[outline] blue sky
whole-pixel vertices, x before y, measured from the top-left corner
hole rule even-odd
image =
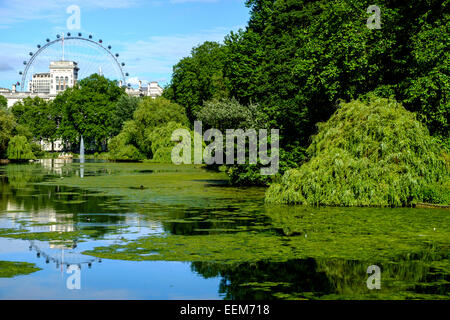
[[[105,45],[112,45],[114,52],[118,52],[122,61],[126,63],[125,71],[130,74],[128,82],[136,84],[138,79],[146,81],[157,81],[164,85],[170,81],[173,65],[182,58],[189,55],[192,47],[207,41],[221,41],[230,31],[245,27],[249,18],[249,11],[244,4],[244,0],[73,0],[0,0],[0,87],[10,88],[11,84],[21,80],[18,72],[24,69],[23,61],[29,59],[28,52],[36,50],[36,45],[45,43],[46,38],[55,39],[57,34],[63,32],[81,32],[85,35],[92,34],[95,39],[102,39]],[[67,19],[72,15],[65,11],[73,4],[80,7],[80,30],[67,30]]]

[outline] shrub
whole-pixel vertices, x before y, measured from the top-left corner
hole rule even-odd
[[[159,162],[168,163],[172,162],[171,158],[171,154],[172,150],[176,143],[171,140],[172,133],[176,130],[183,128],[189,130],[188,128],[179,123],[171,121],[164,125],[155,128],[147,133],[146,140],[150,143],[151,147],[152,155],[153,155],[152,160]],[[193,137],[190,138],[193,139]]]
[[[121,133],[119,135],[110,139],[109,144],[109,149],[108,158],[112,160],[132,161],[136,161],[144,159],[144,157],[140,151],[133,145],[128,143],[126,135],[127,134]]]
[[[13,160],[27,160],[32,159],[35,157],[32,151],[32,147],[24,136],[16,135],[10,139],[7,150],[7,155],[8,159]]]
[[[406,110],[397,102],[372,96],[367,102],[355,101],[343,104],[327,122],[318,124],[318,133],[307,150],[310,160],[298,169],[293,169],[286,172],[279,183],[272,184],[266,194],[266,202],[274,203],[343,206],[407,206],[424,201],[443,201],[438,199],[433,200],[434,195],[441,197],[440,186],[449,180],[448,166],[438,143],[429,134],[428,130],[416,119],[414,114]]]

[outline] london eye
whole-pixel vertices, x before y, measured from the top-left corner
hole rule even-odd
[[[33,74],[48,72],[51,61],[73,61],[77,63],[79,69],[78,74],[78,81],[95,73],[100,74],[109,79],[119,81],[126,85],[126,79],[129,75],[124,71],[125,63],[120,61],[120,55],[114,52],[111,45],[105,45],[102,39],[94,39],[92,35],[85,37],[80,33],[73,34],[69,32],[65,34],[58,34],[55,39],[51,39],[47,38],[43,44],[38,44],[35,51],[30,51],[28,55],[28,59],[23,61],[24,70],[19,72],[21,79],[20,85],[21,91],[25,91],[29,82],[32,78]]]

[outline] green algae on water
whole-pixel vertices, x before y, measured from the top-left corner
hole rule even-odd
[[[0,278],[10,278],[21,275],[25,275],[33,273],[40,270],[42,269],[35,266],[37,265],[31,263],[23,262],[0,261]]]

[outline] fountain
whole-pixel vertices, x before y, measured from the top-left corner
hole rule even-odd
[[[80,147],[80,163],[84,163],[84,143],[83,136],[81,136]]]

